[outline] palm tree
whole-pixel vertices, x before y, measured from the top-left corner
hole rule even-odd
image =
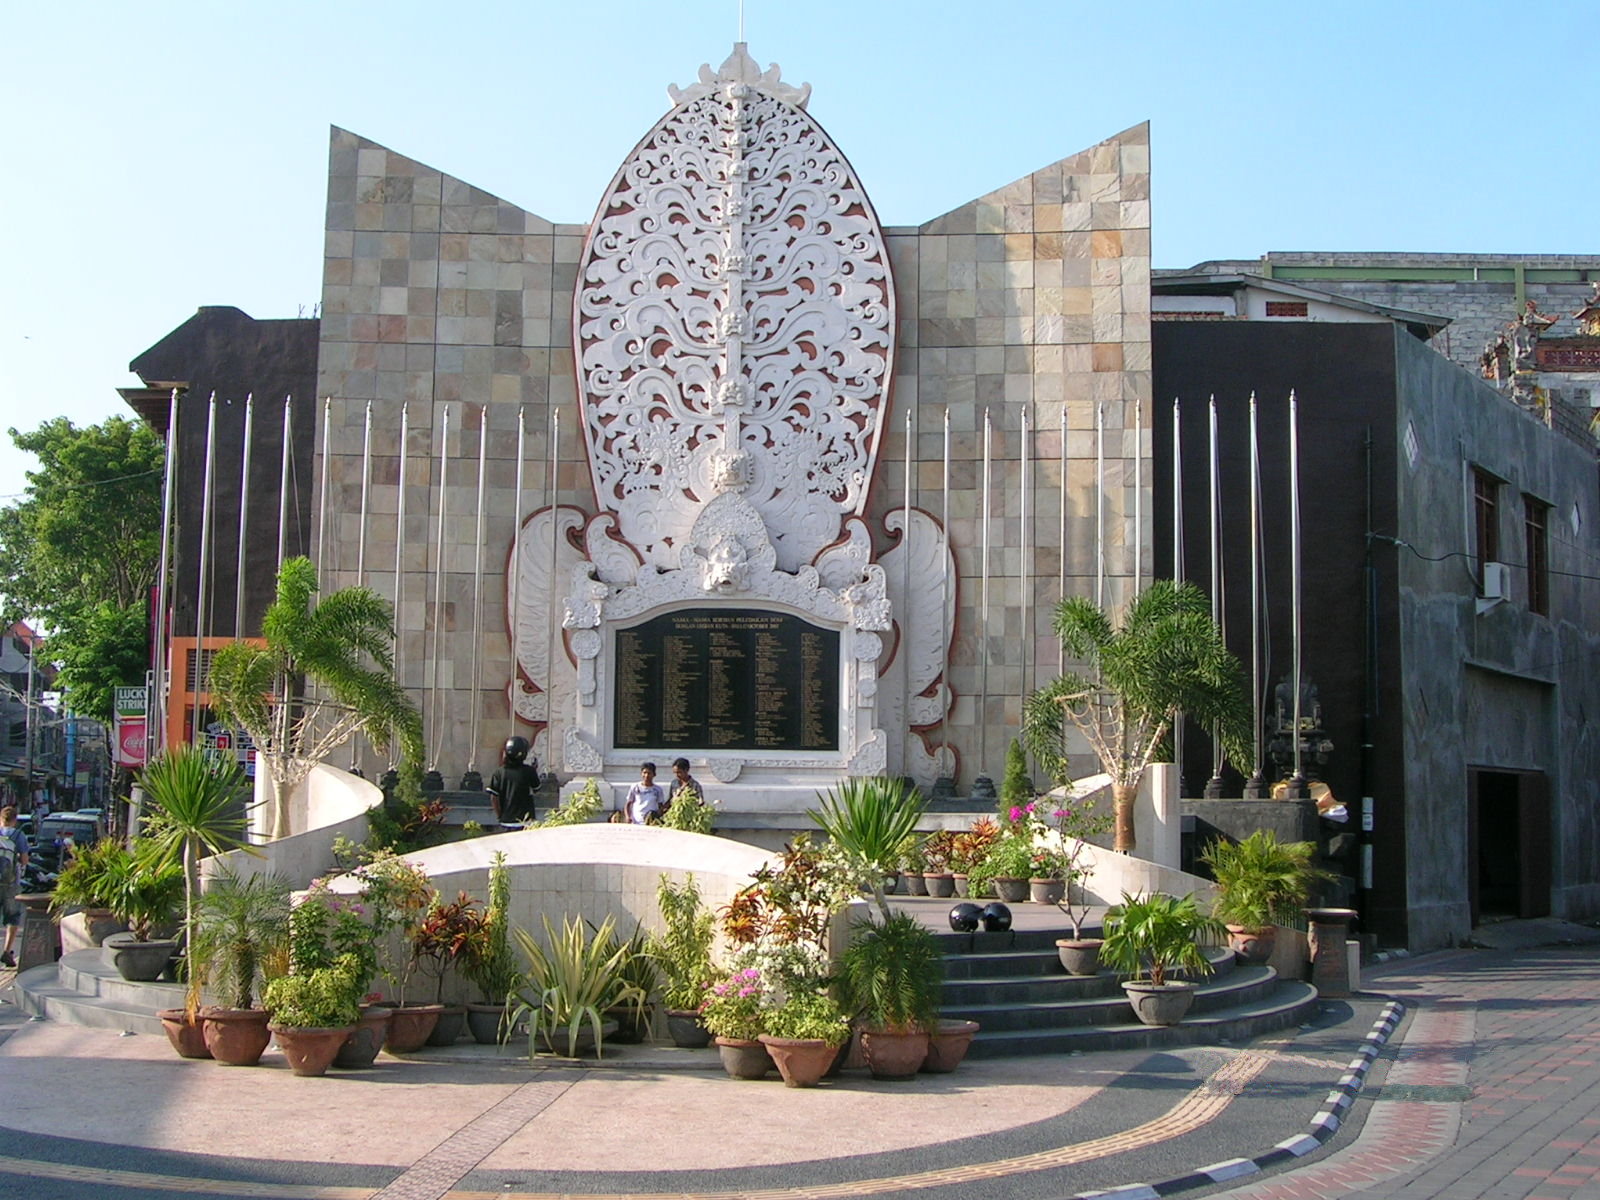
[[[313,767],[360,729],[381,752],[397,737],[404,762],[414,766],[422,757],[421,715],[392,672],[393,612],[388,602],[366,587],[346,587],[313,602],[317,589],[316,571],[309,559],[300,556],[285,561],[279,571],[276,598],[263,617],[264,646],[236,643],[216,652],[209,686],[222,717],[248,731],[255,744],[258,762],[267,773],[274,791],[273,838],[289,834],[288,798]],[[316,686],[314,694],[297,695],[308,681]]]
[[[1248,759],[1251,715],[1241,669],[1212,618],[1206,596],[1192,584],[1160,580],[1132,600],[1118,629],[1108,614],[1084,597],[1065,598],[1055,609],[1054,628],[1068,654],[1086,663],[1085,675],[1067,674],[1029,696],[1024,706],[1023,737],[1032,753],[1059,779],[1066,778],[1065,725],[1068,720],[1084,735],[1112,782],[1116,851],[1127,853],[1136,848],[1132,808],[1144,771],[1156,759],[1179,712],[1218,729],[1227,756],[1237,763]]]
[[[241,796],[247,793],[248,783],[235,761],[215,759],[196,747],[181,743],[166,750],[141,772],[140,784],[153,809],[146,819],[145,839],[159,863],[182,863],[185,886],[185,940],[193,939],[199,858],[241,847],[245,820],[234,814]]]

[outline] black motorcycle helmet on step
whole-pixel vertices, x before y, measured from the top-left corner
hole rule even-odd
[[[531,745],[526,738],[519,736],[514,736],[506,740],[503,753],[503,764],[508,767],[518,767],[524,764]]]

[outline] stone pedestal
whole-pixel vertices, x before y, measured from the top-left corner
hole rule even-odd
[[[17,970],[21,972],[34,967],[53,963],[57,957],[57,931],[48,909],[51,896],[46,893],[23,893],[16,898],[23,906],[23,917],[16,946]]]
[[[1309,940],[1311,963],[1311,981],[1323,998],[1348,997],[1352,992],[1346,945],[1350,923],[1357,915],[1355,910],[1344,908],[1309,908],[1304,910],[1310,922]]]

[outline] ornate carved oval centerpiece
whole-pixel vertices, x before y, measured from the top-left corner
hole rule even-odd
[[[619,533],[653,567],[671,570],[702,508],[719,494],[736,492],[762,516],[781,570],[794,572],[838,538],[844,517],[862,512],[882,424],[893,351],[894,300],[887,248],[869,200],[842,153],[803,108],[810,89],[782,84],[776,65],[761,73],[741,43],[717,72],[702,66],[699,83],[670,91],[675,104],[620,167],[591,225],[573,301],[582,412],[598,505],[616,516]]]

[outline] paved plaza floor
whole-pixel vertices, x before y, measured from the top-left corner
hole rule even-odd
[[[176,1059],[163,1039],[28,1020],[0,1005],[0,1197],[271,1197],[339,1200],[638,1195],[789,1199],[862,1195],[923,1198],[1214,1195],[1257,1198],[1318,1196],[1600,1198],[1600,934],[1551,921],[1504,927],[1498,947],[1398,960],[1367,972],[1360,996],[1324,1002],[1307,1026],[1238,1045],[966,1062],[956,1074],[888,1084],[855,1071],[812,1091],[725,1078],[711,1052],[631,1051],[582,1069],[470,1053],[380,1060],[372,1069],[300,1080],[273,1050],[254,1070]]]

